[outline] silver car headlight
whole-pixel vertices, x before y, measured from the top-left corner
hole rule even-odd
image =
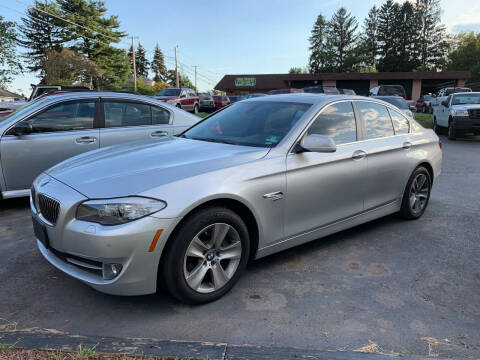
[[[454,116],[468,116],[468,110],[462,109],[458,109],[460,110],[455,110],[454,112]]]
[[[89,200],[82,203],[78,206],[76,216],[78,220],[93,222],[105,225],[117,225],[126,223],[153,214],[163,209],[168,205],[163,201],[149,198],[139,197],[127,197],[123,198],[104,199],[94,200]]]

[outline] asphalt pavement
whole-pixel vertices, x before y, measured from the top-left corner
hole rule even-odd
[[[480,137],[452,142],[443,137],[444,161],[442,174],[435,182],[428,209],[419,221],[406,221],[390,216],[251,263],[246,273],[232,291],[217,302],[195,307],[183,305],[163,293],[147,296],[121,297],[102,294],[60,272],[43,259],[35,245],[27,200],[21,199],[0,201],[0,330],[43,328],[74,334],[101,336],[147,338],[299,348],[322,350],[355,350],[371,342],[377,344],[380,352],[426,356],[479,357],[480,350]]]

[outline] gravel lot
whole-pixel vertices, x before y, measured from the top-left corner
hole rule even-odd
[[[429,206],[423,218],[417,221],[404,221],[392,216],[253,262],[237,286],[224,298],[208,305],[193,307],[181,305],[164,294],[138,297],[114,297],[97,292],[56,270],[43,259],[34,243],[27,199],[19,199],[0,202],[0,329],[50,328],[75,334],[142,337],[165,339],[192,340],[307,348],[353,350],[373,341],[384,351],[422,355],[459,356],[479,356],[480,346],[480,138],[452,142],[444,139],[444,164],[442,176],[436,181]]]

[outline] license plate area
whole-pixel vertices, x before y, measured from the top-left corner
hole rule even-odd
[[[48,236],[45,225],[41,224],[37,219],[33,217],[32,219],[33,221],[33,226],[35,237],[47,248],[49,248],[49,241]]]

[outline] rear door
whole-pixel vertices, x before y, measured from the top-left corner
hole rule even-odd
[[[363,143],[363,147],[367,154],[367,163],[368,167],[366,187],[365,210],[369,210],[396,201],[402,196],[406,180],[408,164],[411,161],[408,156],[413,145],[410,140],[409,129],[409,123],[401,113],[391,110],[398,128],[396,136],[389,110],[386,106],[374,102],[364,101],[353,101],[362,120],[365,131],[365,139]]]
[[[95,121],[95,109],[98,103],[97,99],[86,99],[84,100],[69,101],[53,105],[39,113],[26,119],[32,126],[33,132],[27,135],[17,136],[13,135],[12,129],[8,130],[0,141],[1,162],[8,191],[28,189],[34,180],[41,172],[66,159],[85,152],[99,148],[99,131],[97,121]]]
[[[100,146],[104,147],[133,141],[144,140],[163,136],[170,135],[172,117],[170,111],[160,106],[129,100],[116,100],[104,99],[102,102],[102,127],[100,130]]]

